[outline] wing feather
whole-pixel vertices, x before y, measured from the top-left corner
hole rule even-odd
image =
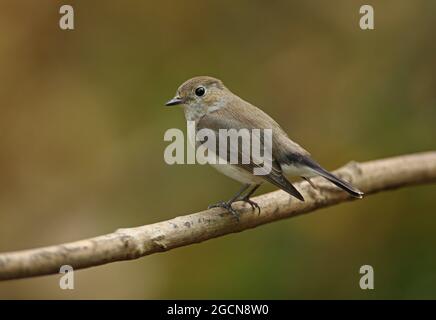
[[[207,114],[200,119],[197,124],[197,130],[205,128],[214,131],[216,138],[215,151],[219,149],[219,129],[234,129],[238,130],[243,129],[268,129],[268,127],[263,126],[262,128],[255,127],[255,123],[254,119],[242,118],[233,112],[231,108],[225,107],[211,113]],[[272,166],[271,171],[267,174],[258,176],[275,185],[300,200],[304,201],[303,197],[299,192],[286,178],[283,174],[280,165],[274,156],[274,150],[272,150]],[[260,168],[262,167],[255,158],[254,160],[251,151],[247,156],[242,145],[242,139],[238,139],[238,161],[237,166],[253,174],[255,168]],[[230,159],[231,148],[227,147],[227,161],[231,160]],[[244,156],[249,158],[249,163],[242,163]],[[263,148],[263,140],[261,135],[260,139],[261,149]],[[282,129],[272,128],[274,137],[274,130]]]

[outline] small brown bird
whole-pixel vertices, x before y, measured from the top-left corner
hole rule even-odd
[[[226,175],[242,183],[244,187],[228,201],[218,203],[208,207],[223,207],[229,211],[238,218],[238,213],[232,207],[232,202],[241,201],[249,203],[253,209],[258,208],[260,213],[260,206],[249,198],[264,181],[268,181],[300,200],[305,201],[300,193],[286,178],[284,174],[288,175],[299,176],[306,180],[313,186],[309,178],[318,175],[325,178],[354,197],[362,199],[363,193],[357,189],[321,167],[316,161],[311,158],[309,153],[299,145],[291,140],[278,124],[273,119],[260,109],[245,101],[226,88],[220,80],[206,76],[199,76],[188,80],[178,88],[176,96],[165,104],[166,106],[183,105],[186,120],[195,122],[197,130],[206,128],[214,131],[219,138],[219,129],[246,129],[250,130],[257,129],[272,129],[272,167],[269,173],[265,175],[253,175],[253,169],[258,165],[251,158],[248,164],[239,163],[235,164],[213,164],[214,168]]]

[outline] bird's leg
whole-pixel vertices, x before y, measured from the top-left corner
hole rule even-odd
[[[239,222],[239,213],[231,206],[233,202],[237,201],[237,200],[250,186],[250,184],[244,184],[243,186],[230,200],[226,201],[219,202],[208,206],[208,209],[217,207],[221,207],[227,210],[234,215],[237,219]]]
[[[318,189],[318,187],[309,179],[311,178],[305,177],[303,176],[302,178],[308,182],[314,189]]]
[[[259,215],[261,211],[261,210],[259,205],[255,202],[251,200],[250,199],[251,195],[259,188],[260,184],[258,184],[253,187],[246,195],[242,197],[243,196],[238,197],[237,201],[242,201],[248,203],[249,203],[253,210],[259,209]]]

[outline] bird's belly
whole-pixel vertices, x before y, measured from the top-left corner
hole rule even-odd
[[[234,165],[230,164],[211,164],[211,166],[221,173],[233,179],[245,184],[259,184],[263,182],[262,178],[253,174],[249,173],[249,172]]]

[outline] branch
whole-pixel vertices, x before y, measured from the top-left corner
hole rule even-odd
[[[261,214],[254,214],[249,206],[239,203],[235,204],[235,208],[241,212],[241,217],[239,222],[231,215],[220,208],[211,209],[140,227],[120,229],[113,233],[75,242],[28,250],[0,254],[0,280],[13,279],[52,274],[58,273],[61,265],[71,265],[75,270],[104,264],[112,262],[139,258],[153,253],[166,251],[179,247],[201,242],[210,239],[256,227],[260,225],[310,212],[339,203],[352,200],[347,194],[321,178],[316,178],[312,180],[318,188],[313,190],[307,182],[300,182],[295,185],[307,201],[300,202],[281,190],[262,195],[254,199],[262,207]],[[406,186],[436,182],[436,152],[433,151],[361,163],[353,162],[336,171],[336,174],[349,181],[367,195],[382,191]]]

